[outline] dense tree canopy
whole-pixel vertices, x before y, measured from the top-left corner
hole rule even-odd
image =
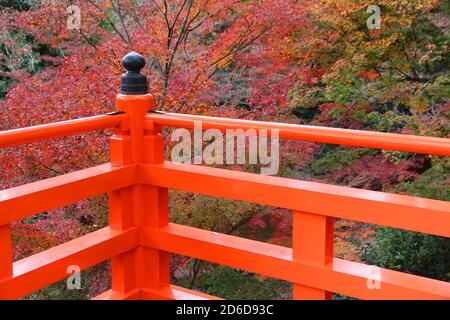
[[[369,0],[319,0],[309,1],[287,0],[94,0],[72,1],[28,0],[13,1],[0,0],[0,130],[4,130],[104,113],[114,110],[114,103],[123,69],[119,62],[122,56],[133,49],[147,58],[146,72],[158,109],[190,113],[446,137],[450,136],[449,69],[449,3],[436,0],[381,0],[377,2],[381,10],[381,29],[368,29],[367,24]],[[302,142],[286,141],[281,145],[282,163],[279,175],[382,191],[403,193],[450,201],[450,162],[443,157],[330,146]],[[392,268],[448,279],[450,265],[441,258],[450,252],[449,240],[339,221],[337,225],[337,254],[353,260],[362,260]],[[291,215],[287,211],[175,192],[171,196],[171,219],[182,223],[290,246]],[[108,132],[101,132],[8,149],[0,151],[0,189],[72,171],[108,161]],[[14,224],[15,260],[91,231],[107,224],[106,195],[42,214]],[[172,267],[178,278],[193,287],[199,274],[214,267],[176,256]],[[81,20],[79,28],[68,28],[71,4],[79,7]],[[210,273],[220,278],[200,278],[199,283],[219,281],[222,273],[231,276],[229,270]],[[106,281],[100,269],[93,277],[101,283]],[[346,232],[350,229],[356,233],[357,240],[349,240]],[[256,171],[254,165],[232,169]],[[400,245],[401,239],[408,239],[408,244]]]

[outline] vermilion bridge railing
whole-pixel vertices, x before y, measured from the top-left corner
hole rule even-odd
[[[0,191],[0,299],[16,299],[67,277],[66,268],[72,264],[84,269],[111,258],[112,288],[95,299],[216,299],[214,297],[170,284],[169,253],[175,253],[249,271],[294,283],[294,299],[330,299],[332,292],[362,299],[450,299],[450,283],[385,269],[379,269],[377,289],[367,286],[367,279],[373,276],[374,267],[333,257],[333,218],[340,218],[441,236],[450,237],[450,202],[441,201],[254,174],[186,164],[177,164],[164,160],[164,140],[159,131],[165,126],[193,128],[195,121],[202,121],[203,129],[278,129],[281,138],[391,150],[450,156],[450,139],[262,122],[166,113],[148,113],[153,107],[153,97],[148,94],[120,94],[117,98],[118,113],[0,132],[0,148],[8,147],[109,128],[116,133],[110,140],[110,163],[9,189]],[[176,189],[293,210],[293,233],[292,248],[288,248],[185,226],[168,222],[168,189]],[[109,193],[110,226],[13,263],[10,223],[43,212],[105,193]]]

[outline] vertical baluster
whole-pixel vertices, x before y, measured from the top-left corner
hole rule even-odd
[[[147,185],[141,185],[141,190],[142,216],[142,225],[146,227],[157,228],[162,227],[168,224],[168,189]],[[142,248],[144,275],[142,282],[143,287],[154,289],[159,289],[170,284],[170,255],[166,252],[150,248]],[[145,154],[143,162],[152,164],[159,163],[164,161],[164,143],[163,136],[156,132],[150,132],[145,136],[144,145]]]
[[[5,278],[12,276],[13,269],[12,268],[12,254],[11,231],[11,226],[12,225],[9,224],[0,226],[0,281]]]
[[[133,198],[134,186],[114,191],[109,193],[109,205],[110,227],[115,229],[124,230],[135,225],[133,205]],[[112,289],[121,293],[125,293],[136,288],[135,269],[135,260],[136,248],[125,253],[111,258],[112,284]],[[122,133],[113,136],[110,140],[110,156],[112,165],[117,166],[126,165],[131,163],[131,139],[129,135]]]
[[[293,261],[303,262],[311,264],[324,265],[331,263],[333,258],[333,236],[334,238],[333,226],[334,222],[332,217],[317,215],[303,212],[293,211]],[[332,298],[332,293],[327,291],[298,284],[294,284],[294,299],[309,300],[320,300]]]

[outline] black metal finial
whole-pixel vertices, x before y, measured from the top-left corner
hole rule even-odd
[[[144,57],[139,54],[135,52],[131,52],[124,56],[122,60],[122,65],[128,70],[122,77],[121,94],[129,95],[146,94],[148,93],[148,84],[147,77],[139,71],[145,66],[145,61]]]

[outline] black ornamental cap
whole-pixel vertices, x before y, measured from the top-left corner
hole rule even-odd
[[[128,95],[148,94],[148,82],[146,76],[140,72],[145,65],[145,61],[144,57],[139,54],[135,52],[131,52],[124,56],[122,60],[122,64],[127,71],[122,77],[121,82],[121,94]]]

